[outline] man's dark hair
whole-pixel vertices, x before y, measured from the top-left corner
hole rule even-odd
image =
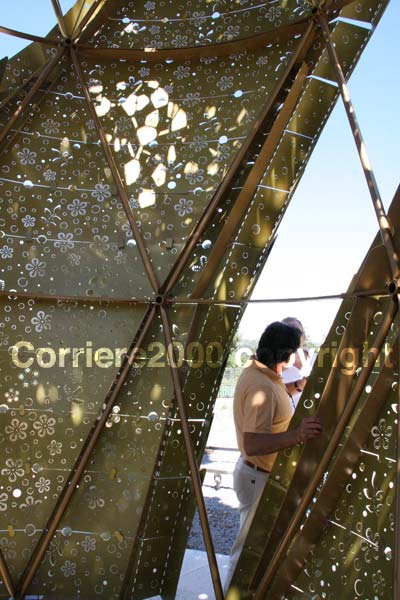
[[[288,361],[291,354],[297,350],[300,345],[301,333],[299,329],[277,321],[272,323],[266,328],[259,341],[257,352],[257,359],[262,363],[270,367],[279,363]]]
[[[302,334],[305,334],[304,328],[300,320],[295,317],[287,317],[283,319],[282,318],[282,323],[283,323],[292,327],[294,327],[300,330]]]

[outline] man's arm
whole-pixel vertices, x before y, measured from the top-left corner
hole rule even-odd
[[[280,433],[255,433],[245,432],[243,441],[245,453],[249,456],[257,456],[269,454],[276,452],[282,449],[288,448],[315,438],[320,436],[322,432],[322,426],[318,417],[304,417],[298,428]]]

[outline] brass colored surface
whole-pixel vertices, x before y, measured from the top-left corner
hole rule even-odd
[[[293,25],[288,25],[277,30],[245,38],[232,42],[223,42],[211,45],[177,48],[171,48],[167,50],[159,49],[150,52],[145,49],[115,48],[96,48],[80,46],[80,54],[88,58],[95,58],[105,60],[118,60],[122,59],[132,62],[136,62],[140,60],[145,60],[150,63],[168,60],[196,60],[207,57],[217,57],[227,56],[238,51],[256,51],[265,48],[268,44],[273,43],[285,42],[300,34],[304,34],[311,24],[313,29],[313,24],[304,19]]]
[[[97,48],[108,48],[107,39],[113,39],[113,48],[129,50],[132,46],[130,23],[134,24],[135,47],[152,49],[153,51],[174,48],[189,48],[197,46],[209,46],[231,41],[238,42],[251,36],[283,30],[288,26],[303,22],[311,17],[312,7],[305,2],[300,5],[296,0],[289,0],[282,5],[276,6],[268,2],[262,5],[256,0],[250,0],[245,7],[239,4],[225,4],[215,8],[213,4],[199,0],[195,0],[189,8],[184,0],[171,0],[163,4],[161,20],[159,6],[144,3],[132,3],[127,6],[125,0],[119,0],[112,5],[112,14],[109,6],[108,13],[111,19],[102,19],[101,14],[96,25],[98,39],[94,45],[94,36],[88,41]],[[123,33],[114,37],[116,24]],[[157,29],[150,30],[151,25],[156,25]],[[338,14],[332,8],[332,14]]]
[[[340,91],[361,161],[362,166],[377,218],[382,237],[388,256],[391,267],[393,280],[397,280],[400,275],[400,258],[394,246],[390,225],[383,205],[374,173],[372,169],[366,148],[357,119],[354,107],[351,101],[349,92],[344,75],[333,44],[325,14],[317,13],[319,23],[324,34],[327,48],[330,59],[339,87]]]
[[[154,291],[156,292],[159,286],[150,261],[147,255],[146,249],[140,231],[137,226],[129,201],[129,199],[118,171],[116,163],[110,151],[109,146],[102,127],[93,104],[87,87],[84,78],[82,71],[76,56],[75,50],[72,47],[70,50],[73,63],[86,98],[91,115],[103,147],[104,152],[112,174],[130,226],[132,230],[135,240],[147,274]]]
[[[58,63],[64,53],[64,49],[60,49],[56,54],[45,66],[32,87],[29,92],[18,106],[14,113],[0,132],[0,145],[23,112],[31,103],[32,99],[44,82],[52,70]]]
[[[16,111],[17,106],[16,99],[22,99],[29,90],[29,86],[33,85],[37,77],[39,76],[48,60],[48,58],[45,53],[45,47],[36,48],[37,51],[30,56],[30,60],[26,60],[18,72],[18,77],[14,76],[14,72],[10,77],[8,66],[8,58],[6,57],[1,61],[3,69],[0,84],[0,114],[1,132],[8,123],[8,120],[12,113]]]
[[[52,4],[58,23],[59,28],[62,35],[65,39],[69,37],[69,36],[65,23],[64,18],[61,7],[59,1],[60,0],[51,0]]]
[[[150,327],[155,315],[155,308],[153,307],[145,318],[142,329],[132,344],[120,370],[111,386],[101,411],[94,422],[78,457],[59,497],[55,507],[33,552],[29,563],[22,577],[18,591],[17,598],[23,598],[37,570],[61,520],[71,498],[77,486],[99,438],[109,418],[120,391],[128,376]]]
[[[202,492],[200,465],[231,340],[276,237],[278,227],[339,93],[311,2],[246,0],[247,2],[80,0],[64,15],[61,0],[49,0],[59,24],[44,38],[0,26],[0,32],[34,42],[1,66],[0,97],[0,311],[3,316],[0,331],[0,475],[0,600],[36,596],[48,600],[91,600],[96,597],[137,600],[160,594],[165,600],[174,598],[194,510],[198,508],[216,599],[224,598]],[[388,388],[385,369],[375,369],[373,354],[357,379],[324,365],[320,379],[309,381],[306,414],[319,402],[321,415],[327,422],[328,449],[314,445],[280,454],[264,500],[273,510],[257,517],[236,575],[244,597],[258,586],[272,557],[268,578],[279,594],[300,576],[296,554],[308,551],[314,542],[306,527],[297,532],[309,499],[318,498],[312,518],[317,520],[340,499],[336,485],[350,456],[336,446],[352,447],[360,427],[365,440],[365,424],[351,412],[354,406],[370,414],[377,410],[362,391],[367,380],[376,394]],[[378,242],[350,289],[325,346],[336,341],[340,352],[348,343],[359,349],[369,334],[379,347],[397,307],[388,286],[392,281],[384,248]],[[331,39],[347,80],[372,32],[354,21],[361,18],[375,28],[387,0],[343,1],[325,2]],[[399,209],[389,214],[397,242]],[[329,491],[316,489],[326,466]],[[265,553],[267,529],[272,550]],[[311,467],[317,471],[308,489]],[[382,324],[377,314],[388,314]]]
[[[168,353],[168,360],[171,372],[176,400],[178,405],[180,418],[182,426],[186,451],[190,468],[190,472],[202,529],[203,533],[216,600],[223,600],[224,595],[222,589],[215,553],[202,492],[202,484],[198,468],[185,405],[185,399],[182,392],[182,385],[178,371],[178,359],[174,351],[170,331],[171,329],[165,309],[160,305],[161,318],[163,325],[165,340]]]
[[[381,367],[378,375],[369,393],[363,392],[363,402],[355,413],[353,421],[350,426],[345,441],[339,449],[326,481],[318,496],[318,501],[311,510],[301,530],[297,534],[291,544],[290,551],[279,574],[270,590],[271,595],[277,595],[285,593],[288,586],[288,581],[295,581],[300,574],[309,553],[317,542],[321,532],[329,519],[333,517],[333,513],[348,482],[349,474],[354,471],[362,456],[362,451],[366,445],[372,429],[378,421],[388,397],[393,397],[393,370],[398,368],[398,358],[397,353],[393,353],[393,361],[390,367],[384,364]],[[397,346],[399,340],[390,335],[393,347]]]
[[[0,290],[0,297],[26,298],[43,302],[49,301],[50,302],[54,302],[55,298],[59,303],[63,302],[87,304],[94,304],[99,303],[106,304],[110,303],[123,304],[148,304],[148,299],[142,298],[125,298],[102,296],[97,297],[92,295],[84,296],[69,296],[57,295],[56,298],[52,295],[36,294],[32,294],[25,292],[18,292],[7,290]]]
[[[9,595],[12,597],[14,596],[14,587],[8,567],[3,555],[0,550],[0,573],[4,583],[6,589]]]
[[[324,510],[332,483],[331,469],[335,469],[339,457],[335,456],[333,463],[322,465],[328,449],[341,448],[339,425],[344,418],[356,415],[359,409],[358,398],[367,385],[373,385],[377,373],[373,364],[379,347],[385,341],[383,315],[390,321],[396,315],[397,297],[391,298],[361,298],[344,300],[326,341],[323,346],[294,417],[293,427],[306,415],[317,410],[325,428],[324,438],[306,444],[303,449],[295,448],[279,455],[261,500],[233,581],[242,591],[243,598],[252,597],[257,588],[259,593],[264,589],[264,597],[281,598],[282,589],[288,589],[291,582],[296,586],[294,576],[307,556],[305,552],[308,529],[312,529],[312,541],[320,530],[313,528],[314,503],[316,499],[315,514]],[[391,273],[385,249],[378,234],[357,275],[349,288],[349,292],[380,285],[390,281]],[[388,215],[393,225],[396,239],[398,244],[400,226],[400,187],[392,203]],[[319,478],[319,490],[312,494],[309,486]],[[386,340],[390,348],[396,348],[391,332]],[[351,368],[345,369],[347,356],[351,348]],[[308,591],[315,591],[318,582],[308,581],[309,574],[306,579],[311,586]],[[349,477],[351,471],[343,468],[339,477]],[[297,544],[302,543],[301,550],[296,550],[296,545],[292,546],[293,538]],[[392,366],[390,371],[392,383],[396,367]],[[303,518],[299,511],[307,509],[307,516]],[[368,380],[364,380],[372,366],[373,370]],[[339,470],[333,481],[338,486]],[[294,530],[295,519],[298,525],[296,534]],[[349,445],[356,439],[349,436]],[[380,403],[388,402],[384,396]],[[309,511],[311,520],[308,526]],[[382,363],[377,363],[378,370]],[[284,546],[288,554],[284,554]]]
[[[72,32],[71,37],[75,42],[79,41],[87,25],[94,17],[98,12],[105,4],[106,0],[91,0],[91,2],[83,1],[79,9],[76,4],[68,14],[67,17],[71,16],[72,26]],[[74,8],[77,8],[79,10],[78,14],[74,14]]]
[[[286,67],[266,105],[253,126],[245,142],[241,147],[203,216],[199,222],[194,233],[190,238],[171,274],[164,284],[165,289],[169,291],[175,286],[195,246],[203,234],[215,210],[234,182],[246,158],[255,142],[262,124],[266,121],[284,86],[288,84],[288,79],[305,46],[311,42],[313,26],[311,23],[303,35],[292,58]],[[208,263],[215,266],[214,253],[219,254],[218,249],[225,246],[228,241],[221,232],[219,239],[215,245],[208,259]],[[306,68],[304,64],[302,71],[299,75],[293,94],[295,95],[298,87],[304,82]],[[199,291],[193,290],[192,297],[201,297],[200,281],[197,285]],[[224,227],[225,231],[229,226],[229,221],[234,219],[231,215]],[[239,197],[236,202],[235,206],[239,206],[243,198]],[[252,194],[248,194],[250,199]],[[230,215],[234,214],[233,210]]]
[[[201,298],[209,285],[210,279],[225,252],[227,245],[231,243],[240,224],[256,191],[257,187],[274,152],[277,144],[292,112],[296,105],[303,88],[308,71],[307,65],[303,64],[297,74],[296,79],[277,116],[263,146],[260,150],[254,165],[245,181],[236,201],[210,254],[207,265],[195,287],[192,294],[192,298]],[[311,38],[309,30],[308,36],[304,35],[303,45],[306,41],[306,37]]]
[[[333,513],[326,519],[323,527],[319,532],[319,539],[308,556],[302,574],[294,582],[287,594],[287,598],[301,598],[311,589],[321,591],[319,580],[313,582],[316,571],[324,572],[324,591],[328,597],[337,592],[337,583],[346,584],[347,597],[371,598],[371,593],[380,598],[388,599],[397,598],[394,586],[394,571],[397,567],[395,552],[394,519],[394,497],[396,493],[392,487],[396,469],[396,438],[393,425],[395,407],[398,406],[393,372],[387,375],[388,379],[384,392],[381,412],[370,428],[368,439],[361,449],[359,458],[347,479]],[[282,597],[277,595],[272,593],[272,597]]]
[[[68,12],[69,19],[68,20],[72,23],[72,27],[67,29],[71,32],[70,35],[70,39],[74,41],[74,34],[77,29],[82,27],[82,22],[84,18],[87,18],[90,9],[94,9],[94,6],[89,3],[85,2],[85,0],[81,0],[79,4],[77,1],[73,7],[73,11]],[[86,7],[86,13],[84,12]],[[64,20],[65,23],[67,25],[66,21]],[[63,14],[63,19],[65,18]]]
[[[296,531],[299,527],[305,512],[314,495],[321,480],[330,463],[352,414],[374,366],[377,358],[382,349],[387,337],[389,330],[398,311],[398,301],[392,301],[385,315],[381,326],[375,338],[374,343],[368,355],[368,359],[360,374],[350,395],[334,431],[330,438],[325,451],[303,494],[302,500],[298,505],[275,552],[272,560],[256,591],[255,600],[264,599],[273,579],[281,562],[285,555]]]

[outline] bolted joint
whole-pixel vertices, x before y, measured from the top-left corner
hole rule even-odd
[[[322,9],[325,3],[325,0],[306,0],[306,2],[309,6],[310,5],[311,10],[311,14],[315,15],[318,12]]]
[[[156,295],[154,302],[157,306],[164,306],[166,303],[167,298],[165,294],[162,294],[160,293]]]
[[[71,48],[76,49],[76,43],[70,38],[65,38],[62,43],[61,46],[63,46],[66,50],[73,49]]]

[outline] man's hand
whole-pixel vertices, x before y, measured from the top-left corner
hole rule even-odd
[[[294,386],[296,391],[298,392],[302,392],[304,389],[306,385],[308,379],[307,377],[303,377],[303,378],[299,380],[294,382]]]
[[[302,419],[299,427],[296,429],[298,439],[298,443],[302,443],[308,440],[316,438],[320,436],[322,432],[322,426],[319,417],[306,417]]]

